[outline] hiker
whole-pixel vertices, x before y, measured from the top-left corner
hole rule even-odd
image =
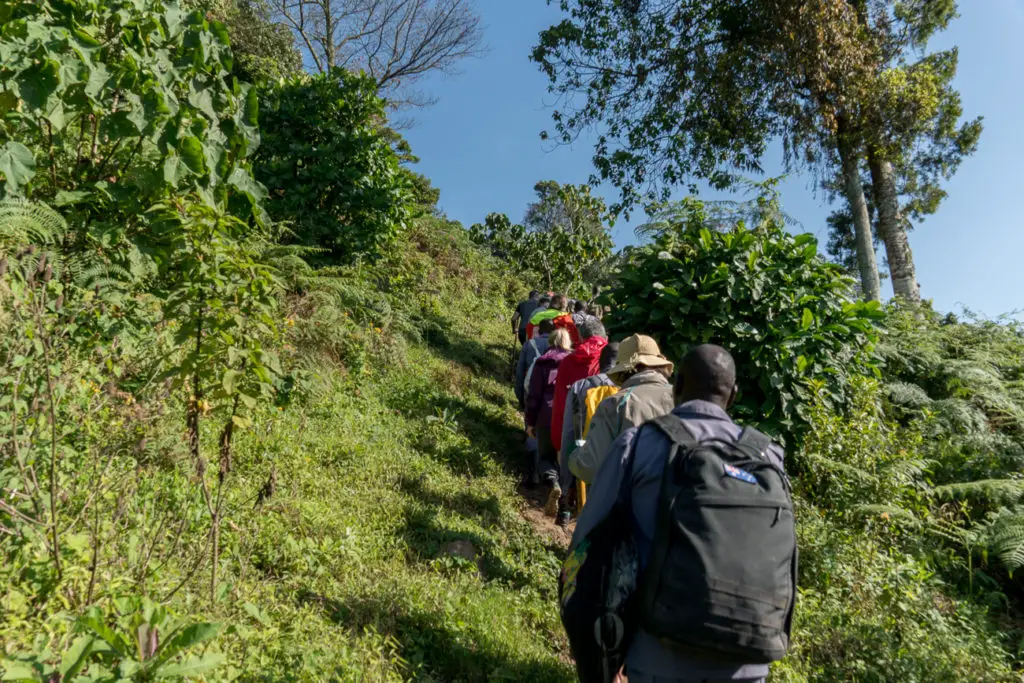
[[[578,330],[587,320],[593,319],[597,319],[588,309],[587,303],[577,300],[573,306],[572,319]]]
[[[545,320],[540,323],[538,336],[527,341],[517,362],[515,392],[520,404],[520,408],[525,410],[526,392],[531,371],[536,360],[547,351],[549,335],[555,329],[552,320]],[[537,453],[537,443],[535,438],[527,434],[524,444],[528,463],[526,470],[528,480],[532,473],[534,461]]]
[[[560,363],[556,377],[554,399],[552,407],[551,433],[554,449],[558,454],[563,449],[562,432],[566,398],[570,387],[577,381],[598,373],[601,350],[608,344],[605,328],[599,321],[586,322],[578,331],[581,341],[575,345],[573,352]],[[558,496],[562,504],[550,504],[552,517],[563,511],[564,505],[563,489],[558,487],[551,493]]]
[[[594,411],[601,401],[617,392],[618,388],[607,374],[617,361],[619,344],[614,342],[606,344],[600,353],[598,373],[576,381],[570,388],[566,397],[561,434],[561,447],[559,451],[560,486],[563,492],[557,522],[563,528],[567,527],[571,518],[570,503],[575,499],[576,479],[568,467],[568,458],[579,443],[586,438]]]
[[[554,329],[554,323],[550,320],[543,320],[539,326],[537,335],[525,343],[517,364],[515,387],[515,393],[521,408],[525,408],[526,392],[526,376],[534,361],[547,351],[549,336]]]
[[[531,290],[527,299],[519,302],[513,315],[511,321],[513,333],[517,335],[521,346],[527,342],[526,329],[531,317],[539,306],[539,299],[540,293],[536,290]]]
[[[620,391],[600,404],[595,413],[585,443],[571,453],[568,462],[571,472],[589,486],[612,444],[624,431],[659,416],[669,413],[675,407],[670,380],[674,365],[662,355],[656,341],[648,336],[636,334],[620,342],[618,361],[607,373],[620,387]]]
[[[544,294],[538,300],[538,306],[530,318],[527,324],[527,339],[532,339],[537,333],[537,329],[541,321],[547,319],[553,319],[562,313],[557,309],[553,308],[552,303],[554,297]]]
[[[549,487],[549,508],[551,504],[551,493],[558,490],[554,497],[554,509],[550,513],[553,517],[557,510],[557,501],[561,491],[558,487],[557,453],[551,439],[552,408],[555,392],[555,383],[559,365],[571,351],[571,343],[568,332],[563,329],[556,329],[548,336],[548,350],[534,362],[527,390],[525,417],[527,428],[527,435],[536,439],[538,447],[531,476],[531,483],[537,484],[542,482]]]
[[[735,363],[729,353],[719,346],[703,344],[684,356],[674,389],[679,405],[669,414],[638,428],[629,429],[614,445],[597,474],[573,536],[574,549],[616,509],[626,518],[622,523],[635,544],[638,571],[635,636],[625,633],[625,671],[630,683],[721,681],[764,683],[771,662],[783,657],[788,646],[796,587],[796,543],[792,503],[783,468],[783,449],[757,430],[740,428],[727,414],[737,395]],[[582,652],[595,628],[571,633]],[[672,467],[668,458],[686,459],[691,467]]]
[[[569,332],[572,343],[575,347],[581,341],[578,330],[569,311],[569,304],[566,296],[559,294],[552,298],[551,304],[551,308],[561,311],[561,314],[552,318],[555,324],[556,329],[563,328]]]
[[[601,350],[608,344],[607,334],[603,325],[598,321],[588,321],[579,329],[580,343],[574,346],[573,352],[560,364],[557,376],[552,420],[553,442],[556,450],[561,451],[563,447],[562,440],[563,415],[568,391],[575,382],[595,374],[599,371]]]

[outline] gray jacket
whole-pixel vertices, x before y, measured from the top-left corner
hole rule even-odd
[[[662,475],[671,446],[669,439],[658,428],[631,428],[616,440],[588,491],[588,498],[577,524],[572,541],[573,548],[609,514],[618,495],[627,455],[633,447],[632,494],[633,528],[642,570],[647,564],[655,532],[657,507]],[[660,680],[684,683],[712,680],[750,681],[767,677],[769,666],[762,664],[726,664],[668,648],[655,638],[642,630],[637,633],[627,657],[626,673],[641,680],[654,676]],[[719,406],[703,401],[691,401],[678,406],[672,413],[683,419],[686,426],[698,441],[714,439],[735,442],[743,431]],[[773,445],[765,455],[774,463],[782,468],[784,454],[780,447]]]
[[[671,412],[674,406],[673,387],[663,374],[655,370],[647,370],[633,376],[623,384],[619,393],[602,401],[594,414],[585,444],[571,453],[569,459],[569,467],[572,473],[587,484],[591,483],[613,443],[625,430]]]
[[[590,389],[603,386],[615,386],[611,379],[603,372],[577,381],[570,387],[566,398],[561,441],[562,449],[559,455],[560,473],[560,483],[564,491],[572,483],[573,477],[567,464],[568,458],[575,449],[575,442],[582,438],[585,415],[584,401],[587,393]]]
[[[525,379],[527,371],[535,360],[545,353],[548,347],[548,334],[539,335],[533,339],[526,342],[523,347],[520,353],[516,370],[515,387],[514,386],[516,396],[521,406],[525,404],[526,393],[525,384]]]

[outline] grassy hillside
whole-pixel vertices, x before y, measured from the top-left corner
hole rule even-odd
[[[147,444],[127,453],[111,445],[111,471],[88,475],[89,487],[68,486],[69,509],[82,509],[92,487],[110,492],[94,504],[102,535],[95,562],[88,533],[77,536],[63,562],[64,585],[47,589],[33,563],[47,560],[11,544],[0,577],[8,587],[0,601],[0,649],[9,675],[59,659],[82,630],[83,593],[91,592],[100,620],[130,634],[150,607],[137,597],[166,603],[172,613],[222,626],[211,650],[222,653],[225,663],[212,674],[216,679],[338,681],[570,680],[571,673],[554,605],[560,552],[537,535],[522,515],[515,468],[521,449],[519,419],[507,375],[509,346],[506,293],[511,281],[473,247],[459,226],[427,217],[390,256],[378,265],[322,274],[296,270],[280,351],[292,388],[236,435],[230,474],[226,481],[218,583],[211,602],[205,540],[209,530],[181,429],[185,411],[161,392],[126,394],[122,402],[143,417],[127,433]],[[124,423],[107,412],[82,411],[90,431],[118,445],[127,440]],[[217,430],[204,431],[204,450],[215,453]],[[156,629],[162,639],[174,628],[169,621]]]

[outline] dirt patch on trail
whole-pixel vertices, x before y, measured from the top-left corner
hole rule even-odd
[[[524,484],[519,486],[519,492],[524,501],[521,511],[522,516],[526,519],[540,536],[551,543],[564,549],[568,548],[575,525],[575,520],[571,521],[567,529],[563,529],[556,524],[555,519],[545,513],[544,509],[548,494],[547,486],[540,485],[536,486]]]

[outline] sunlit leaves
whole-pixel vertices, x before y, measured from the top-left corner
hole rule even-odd
[[[853,302],[851,284],[837,266],[825,263],[816,255],[816,243],[812,235],[792,236],[777,223],[768,220],[752,231],[741,224],[730,230],[709,229],[701,203],[689,199],[684,222],[663,225],[654,244],[632,251],[616,288],[610,294],[609,330],[618,337],[641,332],[657,337],[666,354],[678,361],[693,344],[718,343],[729,349],[736,359],[741,392],[736,410],[738,416],[756,423],[787,441],[797,440],[806,429],[812,382],[821,382],[818,399],[840,413],[848,396],[850,377],[872,371],[871,349],[876,337],[873,321],[882,315],[878,305]]]
[[[8,194],[14,196],[20,195],[22,187],[33,178],[36,168],[36,162],[31,150],[19,142],[9,141],[0,148],[0,172],[6,181],[6,189]]]

